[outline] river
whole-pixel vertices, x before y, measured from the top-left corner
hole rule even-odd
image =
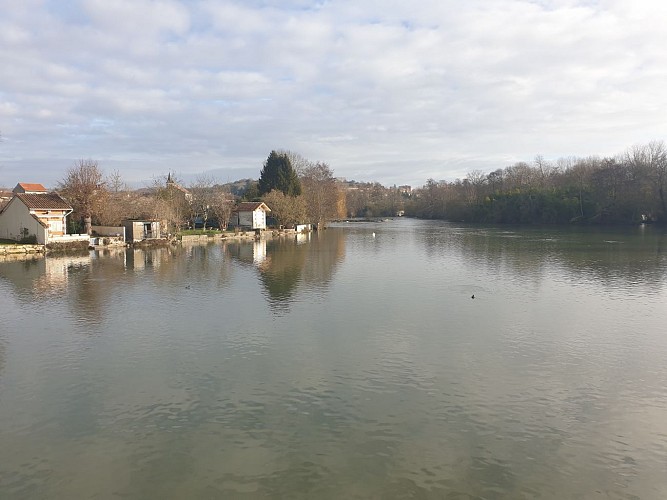
[[[657,227],[609,228],[534,228],[490,227],[399,219],[374,223],[349,223],[293,239],[184,246],[146,251],[132,250],[0,262],[0,499],[130,498],[449,499],[667,499],[667,235]]]

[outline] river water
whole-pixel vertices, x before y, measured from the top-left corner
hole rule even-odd
[[[667,499],[667,235],[653,227],[615,229],[485,227],[400,219],[386,222],[341,224],[321,233],[280,241],[211,244],[144,251],[92,252],[86,256],[0,262],[0,498],[112,498],[521,499]]]

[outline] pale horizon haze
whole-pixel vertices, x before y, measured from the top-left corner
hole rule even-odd
[[[152,178],[174,172],[187,183],[204,172],[221,182],[257,177],[271,150],[291,150],[312,161],[325,161],[339,178],[419,187],[430,178],[452,180],[475,170],[490,171],[541,156],[552,162],[561,157],[614,156],[634,145],[667,139],[667,52],[667,2],[643,0],[498,0],[346,1],[268,0],[227,1],[117,0],[0,0],[0,186],[12,187],[18,182],[39,182],[53,188],[77,159],[95,159],[106,174],[117,170],[131,186],[147,185]]]

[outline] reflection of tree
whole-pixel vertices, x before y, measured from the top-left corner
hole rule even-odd
[[[294,294],[298,285],[302,284],[313,287],[323,287],[331,280],[336,266],[344,258],[345,242],[345,236],[343,232],[329,230],[314,233],[307,244],[297,244],[292,240],[280,240],[272,242],[267,246],[267,258],[260,266],[261,279],[271,299],[277,302],[288,302]]]
[[[261,280],[272,302],[281,303],[287,302],[292,297],[301,278],[301,274],[306,261],[307,247],[295,245],[293,240],[272,240],[267,243],[267,257],[259,266]]]
[[[346,232],[328,228],[327,230],[314,233],[310,245],[308,245],[308,258],[305,265],[303,273],[303,279],[304,283],[311,286],[320,287],[328,284],[333,276],[337,265],[344,259],[345,254]]]
[[[216,244],[184,244],[179,247],[169,249],[168,253],[162,256],[171,260],[168,266],[162,266],[158,274],[158,279],[166,283],[174,281],[181,282],[196,282],[200,284],[217,281],[219,286],[227,286],[231,274],[231,270],[224,257],[225,252],[223,246]]]
[[[24,298],[28,301],[32,299],[37,283],[45,273],[45,259],[42,257],[26,258],[20,260],[5,260],[0,263],[0,276],[9,282],[13,285],[19,297]]]
[[[610,284],[622,282],[627,283],[640,283],[650,287],[659,286],[665,279],[665,257],[663,250],[667,236],[656,228],[633,229],[623,228],[527,228],[460,226],[447,223],[429,223],[429,230],[414,232],[421,239],[428,256],[435,256],[441,253],[450,252],[463,254],[466,260],[473,260],[492,269],[508,267],[518,276],[539,280],[545,268],[557,265],[563,269],[564,274]]]
[[[52,257],[48,256],[35,259],[0,263],[0,274],[15,286],[19,300],[32,304],[36,301],[62,301],[70,311],[72,316],[82,321],[84,325],[95,325],[104,320],[104,313],[107,308],[107,302],[113,290],[122,284],[121,278],[124,272],[124,253],[120,251],[112,255],[92,257],[87,251],[83,254]]]
[[[323,287],[331,280],[337,264],[343,259],[345,250],[345,232],[331,229],[310,234],[305,242],[300,239],[284,238],[269,240],[261,244],[244,242],[226,244],[225,249],[229,256],[243,263],[250,264],[259,269],[260,279],[268,295],[269,299],[274,306],[288,306],[300,284],[310,287]]]
[[[77,300],[68,301],[73,316],[91,326],[100,325],[105,319],[105,314],[108,308],[108,302],[114,290],[121,286],[124,272],[124,265],[123,252],[114,252],[116,253],[100,258],[92,258],[88,257],[86,261],[73,261],[66,264],[68,283],[68,296]]]

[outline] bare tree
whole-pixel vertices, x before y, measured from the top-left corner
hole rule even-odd
[[[571,179],[571,183],[575,186],[578,192],[579,216],[584,218],[584,195],[590,191],[592,187],[592,180],[594,172],[601,168],[603,161],[597,157],[589,157],[580,159],[573,159],[567,163],[569,165],[562,170],[567,178]]]
[[[216,187],[211,194],[209,201],[209,208],[211,216],[218,221],[219,227],[222,230],[226,229],[230,218],[233,202],[229,192],[221,187]]]
[[[212,177],[202,174],[196,178],[195,182],[189,186],[189,190],[192,195],[191,207],[193,216],[196,221],[201,220],[204,228],[206,228],[211,214],[210,207],[210,202],[213,186],[215,182]]]
[[[115,170],[106,177],[106,185],[108,188],[106,202],[100,207],[97,219],[100,224],[106,226],[119,226],[123,218],[130,217],[133,210],[131,204],[132,195],[130,195],[128,186],[123,180],[119,171]]]
[[[554,176],[557,171],[557,169],[541,155],[536,155],[534,162],[537,180],[537,184],[542,188],[549,187]]]
[[[128,190],[127,184],[123,181],[122,176],[118,170],[113,170],[107,177],[106,181],[109,191],[115,193]]]
[[[305,168],[301,178],[302,187],[308,215],[310,221],[319,225],[324,225],[338,216],[339,192],[339,188],[335,179],[333,176],[333,172],[327,164],[318,162]]]
[[[484,185],[486,184],[487,176],[480,170],[474,170],[469,172],[463,182],[463,185],[465,189],[467,201],[470,204],[477,204],[482,197]]]
[[[273,190],[263,196],[263,201],[270,207],[272,216],[277,219],[281,225],[291,225],[305,222],[307,215],[305,202],[303,196],[291,196],[283,194],[280,190]]]
[[[152,183],[152,187],[155,193],[153,208],[153,217],[164,222],[168,233],[175,233],[181,229],[186,225],[190,215],[190,206],[189,197],[187,191],[182,188],[175,176],[170,174],[163,176],[154,177]]]
[[[489,186],[492,193],[502,193],[504,189],[504,185],[505,171],[502,169],[497,169],[487,175],[487,183]]]
[[[83,221],[86,234],[92,234],[92,220],[98,216],[108,196],[106,184],[103,173],[96,161],[91,159],[83,160],[78,160],[67,172],[65,177],[58,185],[58,190],[72,205],[75,217]]]
[[[307,168],[313,166],[312,162],[300,154],[292,151],[286,150],[279,150],[278,153],[287,156],[293,168],[299,177],[303,176]]]
[[[202,220],[204,227],[209,226],[213,222],[217,221],[221,229],[226,228],[231,213],[232,203],[227,189],[217,184],[213,177],[206,175],[200,175],[191,186],[193,215],[197,218]]]
[[[645,145],[637,145],[632,147],[622,155],[622,158],[634,172],[640,184],[640,189],[644,192],[639,195],[643,195],[652,199],[655,209],[661,213],[662,217],[667,216],[667,202],[665,198],[665,189],[667,182],[667,147],[663,141],[652,141]]]
[[[518,162],[513,165],[505,169],[505,181],[510,189],[518,189],[522,190],[526,188],[530,189],[533,185],[533,171],[527,163],[523,162]]]

